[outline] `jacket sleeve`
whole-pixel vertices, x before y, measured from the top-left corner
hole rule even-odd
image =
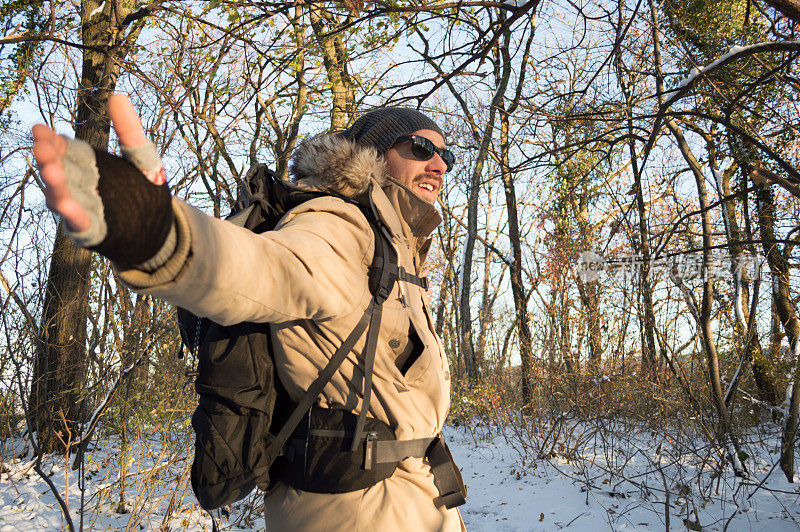
[[[374,250],[372,230],[358,207],[333,197],[321,197],[302,204],[288,213],[273,231],[257,234],[222,220],[211,217],[177,199],[173,199],[178,239],[176,251],[167,263],[153,273],[136,270],[118,270],[119,278],[133,290],[160,298],[224,325],[246,321],[261,322],[282,322],[300,319],[323,320],[353,312],[368,292],[367,272]]]

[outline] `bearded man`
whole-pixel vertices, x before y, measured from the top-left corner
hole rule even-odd
[[[79,245],[95,250],[112,260],[120,279],[135,291],[159,297],[223,325],[248,321],[270,323],[277,373],[289,396],[297,402],[354,327],[372,298],[367,280],[375,251],[375,235],[361,207],[370,208],[389,235],[401,268],[421,277],[432,231],[442,220],[434,206],[455,157],[446,147],[442,131],[431,119],[414,109],[382,108],[364,114],[348,130],[314,137],[302,143],[292,158],[291,173],[296,187],[330,193],[292,208],[272,231],[257,234],[205,214],[170,195],[163,168],[153,145],[146,138],[137,115],[127,97],[116,95],[109,100],[109,112],[126,161],[57,134],[45,125],[34,126],[34,155],[44,183],[48,207],[63,217],[66,229]],[[400,441],[434,437],[440,433],[449,408],[450,374],[443,347],[437,336],[423,287],[400,280],[384,303],[372,374],[372,395],[367,416],[386,423]],[[402,459],[391,476],[367,488],[343,493],[313,493],[279,481],[264,499],[267,530],[315,531],[402,530],[465,530],[457,509],[447,509],[425,455]],[[360,339],[320,394],[314,407],[362,412],[365,339]]]

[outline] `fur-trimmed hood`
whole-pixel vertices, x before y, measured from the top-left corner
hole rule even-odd
[[[385,161],[374,148],[357,145],[351,140],[336,134],[323,134],[306,140],[295,150],[290,167],[291,179],[300,186],[340,195],[360,202],[367,201],[373,204],[378,214],[397,237],[405,239],[411,249],[418,253],[423,262],[429,244],[428,239],[432,231],[442,220],[435,207],[412,192],[409,188],[388,176]],[[372,183],[376,185],[369,201],[364,198]]]
[[[292,180],[326,192],[330,192],[351,198],[361,195],[367,191],[371,182],[375,182],[380,187],[386,183],[386,172],[384,159],[378,155],[374,148],[356,145],[353,141],[337,134],[322,134],[303,141],[293,155],[290,170]]]

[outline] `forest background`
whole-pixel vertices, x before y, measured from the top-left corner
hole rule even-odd
[[[305,137],[346,127],[363,111],[386,104],[420,108],[442,125],[459,162],[445,181],[439,209],[443,216],[430,257],[436,329],[444,342],[454,378],[450,424],[509,430],[521,453],[534,459],[578,458],[574,420],[600,420],[592,434],[645,430],[659,435],[679,456],[692,455],[713,471],[730,471],[747,482],[753,435],[770,431],[779,441],[773,466],[794,482],[800,396],[800,337],[797,242],[800,237],[799,58],[800,0],[624,0],[581,3],[567,0],[422,2],[344,0],[340,2],[4,0],[0,3],[0,162],[0,285],[0,441],[16,437],[29,441],[37,473],[46,453],[63,453],[78,468],[93,440],[112,433],[122,443],[118,477],[124,481],[128,450],[155,426],[186,430],[195,399],[186,375],[193,357],[181,349],[173,306],[134,294],[118,283],[107,261],[73,245],[44,205],[41,183],[32,162],[30,126],[41,122],[102,149],[116,149],[107,114],[107,97],[116,91],[130,95],[163,158],[173,194],[219,218],[228,214],[247,168],[264,161],[286,179],[291,152]],[[119,510],[128,512],[123,489],[119,489]],[[178,447],[177,462],[192,449]]]

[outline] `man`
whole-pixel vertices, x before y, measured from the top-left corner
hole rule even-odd
[[[98,251],[113,260],[120,278],[134,290],[162,298],[224,325],[245,321],[270,322],[278,374],[292,399],[297,401],[360,319],[371,298],[367,276],[375,246],[372,229],[358,206],[331,195],[313,199],[291,210],[272,231],[258,235],[209,216],[168,195],[163,169],[127,97],[113,96],[108,108],[126,158],[141,170],[141,174],[108,155],[59,136],[45,126],[34,126],[34,154],[44,181],[48,206],[63,217],[77,243]],[[366,113],[345,132],[315,137],[300,145],[290,165],[298,187],[333,192],[372,208],[389,232],[401,267],[420,276],[430,243],[429,233],[442,221],[434,207],[445,174],[455,162],[437,125],[423,114],[410,109],[386,108]],[[367,414],[391,426],[398,440],[424,439],[440,432],[449,408],[449,368],[421,286],[399,281],[384,304],[374,364],[373,391]],[[392,476],[366,489],[336,494],[304,492],[280,482],[266,497],[267,530],[464,530],[458,511],[434,502],[439,494],[425,458],[403,459]],[[359,414],[363,381],[363,337],[318,397],[321,408],[343,408]]]

